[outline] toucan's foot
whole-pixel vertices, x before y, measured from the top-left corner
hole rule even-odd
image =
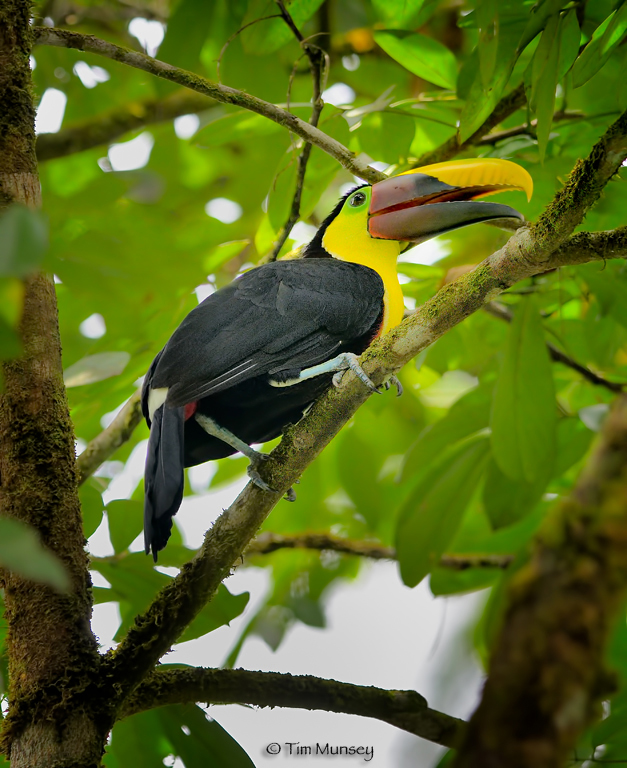
[[[248,476],[253,483],[262,490],[269,492],[277,492],[262,479],[258,471],[259,466],[270,459],[270,455],[251,450],[254,455],[249,455],[250,463],[247,468],[247,472]],[[284,497],[287,501],[294,502],[296,499],[296,492],[290,487],[286,492]]]
[[[269,455],[258,452],[251,449],[254,455],[248,455],[250,462],[247,468],[247,475],[254,484],[262,490],[269,492],[276,492],[260,477],[258,470],[259,466],[269,459]]]
[[[365,386],[373,392],[380,393],[376,386],[367,375],[361,366],[357,355],[353,353],[343,353],[340,357],[342,358],[341,363],[343,368],[333,375],[332,383],[335,387],[339,386],[345,371],[349,369],[359,378]]]
[[[397,392],[396,396],[399,397],[402,395],[404,390],[402,384],[396,375],[393,374],[390,378],[385,381],[382,385],[385,391],[389,391],[390,387],[393,385],[397,388]]]

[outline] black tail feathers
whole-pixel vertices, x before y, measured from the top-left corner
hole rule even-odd
[[[184,408],[171,408],[163,405],[155,411],[152,419],[145,472],[144,538],[146,555],[152,550],[154,561],[157,562],[157,553],[165,547],[171,533],[173,516],[177,513],[183,497],[184,483]]]

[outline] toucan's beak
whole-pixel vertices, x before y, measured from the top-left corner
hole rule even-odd
[[[533,181],[526,170],[514,163],[506,160],[489,158],[485,159],[460,160],[425,166],[373,184],[367,229],[372,237],[421,243],[436,236],[470,224],[504,218],[524,220],[524,216],[511,207],[501,204],[477,201],[476,198],[514,189],[525,191],[529,200],[533,190]]]

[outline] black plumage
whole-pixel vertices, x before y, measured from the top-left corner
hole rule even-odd
[[[284,384],[297,378],[301,371],[329,360],[344,352],[362,353],[377,334],[382,323],[384,287],[381,277],[369,267],[329,258],[308,258],[271,263],[251,270],[226,287],[209,296],[185,318],[151,366],[143,385],[142,408],[151,430],[146,473],[145,532],[147,549],[152,548],[154,554],[166,544],[183,492],[183,468],[233,454],[235,450],[225,442],[206,433],[193,417],[194,413],[206,414],[248,444],[260,443],[278,436],[288,424],[297,422],[309,406],[331,383],[333,371],[296,383]],[[166,401],[150,417],[149,393],[156,389],[167,389]],[[271,381],[285,386],[272,386]]]

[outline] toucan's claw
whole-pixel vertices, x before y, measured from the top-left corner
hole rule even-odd
[[[257,458],[251,461],[247,468],[247,475],[253,483],[263,491],[272,492],[276,491],[268,485],[261,477],[256,469],[261,463],[269,458],[269,456],[265,454],[257,453]]]
[[[333,375],[332,383],[335,387],[339,386],[345,371],[349,368],[371,392],[382,394],[379,390],[367,375],[361,366],[357,355],[353,353],[344,353],[341,355],[343,368]]]
[[[267,492],[276,493],[276,491],[263,480],[259,474],[258,468],[261,464],[270,459],[270,455],[257,452],[255,450],[255,456],[251,458],[250,463],[247,468],[247,475],[254,484],[262,490]],[[286,492],[284,498],[288,501],[292,502],[296,501],[296,492],[290,487]],[[298,484],[299,480],[296,481]]]
[[[400,381],[397,376],[393,374],[393,375],[388,378],[382,385],[385,391],[389,391],[392,385],[396,386],[397,392],[396,396],[399,397],[403,394],[404,389]]]

